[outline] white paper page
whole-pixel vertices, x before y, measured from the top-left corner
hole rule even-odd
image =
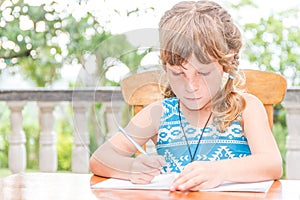
[[[170,187],[174,180],[178,174],[162,174],[155,177],[150,184],[134,184],[129,181],[111,178],[104,181],[98,183],[92,186],[93,189],[132,189],[155,190],[169,190]],[[243,183],[227,182],[222,184],[215,188],[204,190],[200,190],[203,191],[210,192],[219,191],[234,191],[257,192],[267,192],[273,183],[275,181],[271,180],[273,181],[268,181],[248,183]]]
[[[247,183],[243,183],[229,182],[225,182],[215,188],[213,188],[205,190],[200,190],[203,191],[208,191],[212,192],[217,191],[225,191],[244,192],[268,192],[274,181],[272,180],[270,181],[255,182]]]
[[[108,189],[135,189],[154,190],[169,190],[169,188],[173,182],[177,174],[162,174],[157,176],[152,180],[150,184],[134,184],[129,181],[111,178],[93,185],[92,188],[97,189],[95,188]]]

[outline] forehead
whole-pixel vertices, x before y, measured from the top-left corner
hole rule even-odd
[[[191,54],[193,55],[187,59],[186,64],[198,70],[200,70],[214,68],[216,67],[216,62],[215,62],[216,60],[211,57],[208,58],[212,61],[208,63],[202,63],[196,58],[195,54]]]
[[[213,58],[211,63],[201,63],[195,56],[191,56],[190,58],[186,60],[180,65],[172,65],[168,63],[167,62],[167,67],[176,70],[185,70],[194,69],[198,71],[209,71],[218,68],[222,68],[220,64],[218,62],[214,62]]]

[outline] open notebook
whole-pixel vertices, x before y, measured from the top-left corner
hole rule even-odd
[[[169,190],[169,188],[178,174],[162,174],[155,177],[150,184],[134,184],[129,181],[111,178],[104,181],[98,183],[92,186],[93,189],[132,189],[155,190]],[[267,192],[270,188],[274,181],[272,180],[273,181],[268,181],[248,183],[225,182],[217,187],[215,188],[210,189],[201,191],[228,191],[251,192]]]

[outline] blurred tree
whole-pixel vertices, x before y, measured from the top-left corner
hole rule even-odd
[[[96,17],[90,12],[84,10],[85,2],[74,2],[66,3],[65,7],[61,6],[59,1],[52,1],[36,6],[27,4],[22,1],[3,0],[0,6],[0,26],[1,30],[0,35],[0,62],[1,68],[13,66],[15,67],[20,66],[20,70],[28,79],[33,81],[39,87],[50,86],[56,80],[60,78],[60,70],[64,64],[80,64],[85,68],[87,61],[92,54],[97,54],[97,68],[93,75],[99,75],[103,73],[103,61],[108,57],[112,55],[122,55],[122,59],[127,62],[128,67],[136,68],[143,56],[134,51],[128,56],[122,54],[124,49],[135,49],[127,40],[125,36],[119,36],[105,45],[101,45],[101,50],[94,51],[101,43],[112,37],[117,37],[104,29],[104,24],[100,24]],[[71,11],[75,3],[77,7],[82,7],[83,16],[77,16]],[[106,80],[104,79],[100,84],[104,84]],[[132,12],[137,12],[140,10],[136,10]]]
[[[271,13],[265,17],[260,17],[258,21],[247,22],[240,24],[244,37],[244,48],[242,52],[242,58],[248,61],[251,66],[246,66],[246,68],[254,67],[263,70],[276,72],[286,77],[288,83],[288,87],[293,86],[300,86],[300,41],[299,34],[300,36],[299,18],[300,11],[298,7],[294,8],[275,13]],[[274,123],[273,132],[283,158],[284,178],[285,174],[285,156],[286,150],[285,148],[287,132],[287,127],[285,119],[286,113],[283,104],[275,105],[274,114]],[[231,4],[231,6],[238,10],[240,22],[241,22],[245,16],[241,9],[246,9],[249,13],[249,9],[253,8],[253,13],[257,12],[258,6],[249,0],[240,0],[235,4]]]
[[[99,18],[84,8],[87,1],[51,1],[38,5],[31,5],[22,0],[2,0],[0,4],[0,76],[3,68],[13,68],[12,73],[21,73],[38,87],[50,87],[53,82],[61,78],[60,71],[64,65],[72,65],[79,64],[83,67],[78,76],[83,74],[85,77],[70,85],[77,87],[89,87],[99,85],[118,85],[119,83],[107,80],[104,74],[111,65],[104,65],[107,58],[113,57],[133,69],[137,68],[140,64],[141,60],[148,51],[139,52],[138,48],[129,43],[124,35],[115,35],[104,29],[105,24],[101,23]],[[58,169],[63,170],[70,170],[70,152],[73,144],[69,141],[73,134],[73,129],[69,127],[72,122],[67,116],[73,115],[66,111],[64,120],[58,122],[58,148],[59,158]],[[37,125],[31,122],[25,125],[27,141],[28,165],[29,168],[37,168],[38,162],[37,163],[39,142]],[[1,159],[3,166],[7,166],[7,155],[8,145],[7,141],[2,143],[10,131],[6,131],[0,138],[1,155],[6,159]],[[100,135],[98,128],[97,123],[90,123],[90,129],[92,134]],[[95,110],[89,115],[93,118],[100,113],[99,110],[102,106],[96,105]],[[129,15],[140,11],[138,8],[131,11],[127,11]],[[80,10],[81,15],[72,12],[74,7]],[[7,118],[5,125],[0,129],[8,127],[9,123]],[[94,64],[95,70],[90,70],[90,63]],[[90,143],[95,146],[94,141]],[[104,119],[101,116],[97,118]]]
[[[300,11],[298,7],[273,13],[265,17],[261,17],[258,22],[248,22],[241,24],[243,34],[245,39],[244,43],[245,45],[242,54],[243,58],[249,61],[253,66],[262,70],[277,72],[285,76],[288,82],[288,86],[300,86],[300,41],[299,34],[300,36],[299,18]],[[252,7],[254,12],[258,6],[251,1],[247,0],[241,0],[237,3],[231,6],[240,11],[244,8],[249,10],[249,7]],[[243,12],[238,12],[240,13],[239,19],[242,19],[248,16],[243,16]],[[241,20],[237,22],[243,21]]]
[[[245,51],[245,55],[246,55],[250,62],[254,62],[258,65],[263,69],[268,71],[272,71],[279,72],[283,75],[287,77],[290,84],[295,86],[300,84],[300,37],[299,39],[300,31],[300,26],[288,26],[287,20],[292,18],[296,18],[296,14],[300,11],[296,9],[292,9],[290,10],[284,11],[275,15],[270,16],[266,19],[261,19],[259,24],[255,24],[253,23],[244,25],[246,32],[251,32],[252,36]]]

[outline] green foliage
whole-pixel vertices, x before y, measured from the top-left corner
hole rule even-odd
[[[23,114],[23,129],[25,133],[26,139],[26,151],[27,169],[39,170],[39,146],[40,130],[38,122],[38,114],[37,107],[34,103],[29,103],[24,107]],[[58,119],[55,124],[54,131],[56,132],[57,142],[58,164],[58,170],[64,170],[71,171],[71,158],[73,141],[73,128],[70,124],[66,119]],[[6,105],[2,102],[0,105],[0,112],[1,110],[0,120],[0,168],[8,168],[8,150],[9,146],[8,142],[8,138],[11,132],[10,122],[9,118],[10,112]]]
[[[26,138],[26,142],[25,144],[26,148],[27,162],[27,168],[32,169],[39,169],[39,148],[40,130],[38,122],[38,112],[36,104],[30,102],[25,105],[23,112],[23,130],[25,134]]]
[[[10,132],[9,119],[9,111],[6,106],[4,102],[0,102],[0,168],[7,168],[8,166],[8,136]]]
[[[286,159],[286,137],[288,133],[286,122],[286,111],[282,105],[283,104],[278,104],[274,106],[274,116],[273,133],[282,157],[283,167],[283,174],[282,178],[285,178]]]
[[[60,18],[57,18],[52,21],[47,21],[47,15],[54,14],[53,11],[49,12],[45,10],[45,5],[41,5],[42,9],[37,6],[31,6],[21,1],[14,4],[9,1],[4,1],[1,3],[6,4],[2,9],[1,15],[5,14],[2,19],[7,19],[8,15],[10,19],[5,21],[5,28],[1,28],[0,41],[3,41],[0,46],[0,58],[5,59],[6,64],[13,66],[20,65],[23,72],[26,77],[35,82],[37,86],[44,86],[52,82],[60,76],[55,73],[56,69],[61,66],[61,61],[59,61],[55,58],[60,51],[61,47],[56,43],[49,40],[56,36],[57,27],[55,29],[55,24],[60,22]],[[10,42],[10,46],[3,46],[6,41]],[[45,73],[49,76],[44,77]]]
[[[62,65],[60,64],[55,62],[53,57],[54,56],[50,54],[50,48],[52,47],[42,47],[38,48],[38,50],[42,58],[39,59],[35,58],[27,58],[29,57],[19,59],[19,62],[22,67],[22,69],[23,75],[31,80],[39,87],[48,86],[60,77],[60,74],[57,73],[57,69]]]
[[[274,123],[273,126],[273,134],[277,143],[279,149],[282,157],[283,167],[283,173],[284,171],[282,178],[286,177],[285,176],[285,169],[286,161],[285,157],[286,153],[286,138],[288,131],[286,126],[283,126],[279,123]]]
[[[89,135],[89,148],[91,153],[89,154],[92,154],[99,146],[97,135],[97,133],[103,137],[104,141],[107,135],[107,128],[105,125],[106,121],[104,117],[102,111],[101,113],[102,103],[98,102],[95,102],[92,107],[93,109],[90,110],[89,115],[89,121],[88,125]]]
[[[120,58],[119,59],[131,69],[134,70],[138,68],[140,64],[142,59],[150,52],[153,50],[150,48],[145,51],[141,53],[138,53],[139,50],[135,48],[132,51],[120,56]]]
[[[251,63],[256,63],[254,64],[263,70],[278,72],[283,75],[286,76],[291,85],[300,85],[299,75],[300,67],[300,50],[299,52],[300,40],[299,36],[300,34],[300,26],[287,26],[286,23],[288,19],[296,19],[299,11],[298,9],[291,9],[269,16],[267,19],[261,18],[258,24],[250,23],[244,25],[245,35],[248,35],[247,39],[244,54],[246,58],[248,58]]]
[[[65,170],[70,171],[71,169],[71,165],[73,138],[73,132],[72,128],[68,122],[67,120],[62,119],[58,121],[57,122],[56,126],[57,134],[57,143],[58,163],[58,170]]]
[[[293,22],[299,18],[299,8],[294,8],[277,13],[273,13],[265,18],[260,18],[259,23],[250,23],[242,24],[242,31],[246,37],[245,42],[245,47],[242,56],[251,63],[260,69],[279,73],[286,77],[289,86],[300,86],[300,53],[299,49],[300,43],[300,27],[298,25],[291,25],[291,21]],[[273,133],[281,153],[283,160],[284,173],[285,173],[286,135],[287,137],[286,112],[281,103],[275,106],[274,113],[274,118]],[[244,6],[257,6],[252,3],[244,3],[249,0],[241,0],[239,4],[236,5],[237,10]]]
[[[11,19],[5,21],[4,27],[0,26],[1,30],[0,35],[0,61],[4,59],[7,66],[19,66],[23,74],[27,79],[32,80],[35,85],[39,87],[51,86],[52,83],[60,78],[60,70],[64,64],[80,63],[85,69],[86,57],[92,54],[96,54],[98,67],[97,74],[101,74],[106,70],[102,68],[104,60],[115,55],[118,57],[122,55],[122,59],[130,66],[136,67],[140,62],[141,56],[135,52],[127,56],[123,56],[125,51],[135,49],[127,40],[125,36],[119,35],[113,37],[112,33],[107,32],[92,13],[87,12],[80,18],[75,18],[69,10],[68,6],[62,10],[59,10],[58,2],[45,3],[38,6],[33,6],[25,3],[21,0],[16,3],[6,0],[1,13],[2,20],[9,18]],[[79,1],[77,6],[84,6]],[[102,83],[106,82],[103,79]]]
[[[32,103],[28,103],[24,108],[23,117],[23,129],[25,134],[26,140],[25,146],[27,154],[26,155],[27,163],[27,167],[31,169],[38,169],[39,163],[38,157],[39,153],[39,133],[40,131],[38,127],[37,119],[36,105],[32,105]],[[8,167],[8,150],[9,146],[8,141],[9,136],[11,133],[10,120],[9,118],[10,112],[7,106],[3,103],[1,103],[0,108],[1,112],[0,125],[0,148],[1,152],[0,153],[0,167]]]

